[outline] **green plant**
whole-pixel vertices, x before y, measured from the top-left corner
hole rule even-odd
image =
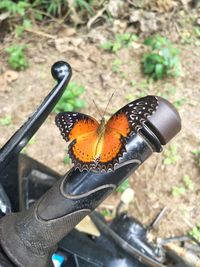
[[[15,69],[16,70],[20,70],[25,69],[28,65],[27,59],[24,53],[24,49],[25,50],[27,46],[23,45],[23,46],[17,44],[12,46],[11,46],[6,49],[6,50],[9,54],[8,62],[11,68]]]
[[[122,193],[128,188],[130,187],[129,181],[127,178],[116,190],[117,192]]]
[[[104,50],[115,53],[121,49],[121,48],[126,47],[130,47],[130,46],[132,42],[137,40],[139,38],[134,34],[129,33],[126,33],[122,34],[116,34],[114,41],[108,41],[102,44],[101,47]]]
[[[71,23],[73,21],[76,25],[81,22],[82,23],[88,20],[89,15],[94,15],[94,10],[97,6],[100,7],[104,4],[102,3],[98,3],[93,0],[74,0],[70,1],[64,0],[16,0],[18,1],[12,0],[0,0],[0,12],[8,13],[8,17],[15,17],[13,26],[15,27],[15,33],[17,37],[22,37],[24,30],[26,30],[39,21],[41,21],[45,18],[46,20],[53,17],[62,17],[63,21],[66,20]],[[29,22],[27,25],[27,20]]]
[[[174,197],[180,197],[180,196],[185,194],[187,190],[193,191],[192,190],[194,189],[194,185],[193,182],[190,177],[187,174],[183,176],[182,183],[178,185],[173,186],[171,192]]]
[[[112,71],[115,73],[120,72],[120,67],[122,63],[123,62],[119,59],[115,59],[112,65]]]
[[[199,41],[200,35],[200,26],[195,26],[193,29],[193,31],[184,30],[182,31],[180,36],[181,38],[181,43],[184,44],[192,44],[198,46],[200,45],[200,39]]]
[[[28,146],[32,145],[36,143],[36,136],[34,135],[28,142],[24,148],[23,148],[21,152],[25,154],[27,153],[27,150]]]
[[[156,35],[150,37],[145,40],[144,44],[150,47],[150,51],[147,53],[145,53],[142,59],[143,69],[144,69],[144,73],[148,75],[154,79],[162,79],[166,76],[176,76],[180,75],[180,62],[178,56],[178,51],[170,42],[167,38],[159,36],[160,35]]]
[[[200,26],[198,26],[194,28],[195,33],[196,37],[200,38]]]
[[[107,208],[105,208],[100,211],[100,212],[103,217],[107,219],[108,219],[108,220],[113,218],[113,212]]]
[[[63,13],[63,11],[67,10],[67,1],[63,0],[36,0],[32,2],[32,7],[34,10],[34,14],[35,12],[37,16],[38,14],[36,13],[44,12],[50,15],[55,16],[61,16]],[[39,18],[40,20],[40,17]]]
[[[184,175],[183,177],[183,181],[186,188],[190,190],[193,190],[194,189],[194,185],[193,182],[189,176],[190,175]]]
[[[180,109],[186,102],[187,101],[185,97],[178,99],[174,101],[173,100],[173,105],[178,109]]]
[[[15,26],[15,34],[17,37],[21,37],[23,34],[24,30],[29,28],[32,27],[32,20],[34,16],[34,20],[41,20],[42,18],[40,11],[34,9],[33,7],[33,3],[29,0],[14,1],[12,0],[2,0],[0,3],[0,10],[4,10],[5,12],[9,12],[11,16],[15,16],[15,17],[19,18],[17,22],[14,26]],[[40,0],[41,3],[44,0]],[[31,12],[28,11],[31,10]]]
[[[46,6],[47,4],[46,9],[48,14],[52,14],[54,16],[58,15],[59,17],[62,13],[62,9],[66,7],[66,3],[67,1],[60,0],[56,0],[46,1],[43,0],[43,2],[46,2]]]
[[[12,117],[10,115],[6,115],[6,116],[0,119],[0,125],[5,126],[9,126],[12,122]]]
[[[169,148],[164,151],[164,160],[163,162],[165,165],[176,164],[180,158],[180,157],[177,153],[177,147],[174,143],[174,145],[170,145]]]
[[[68,86],[61,98],[58,102],[53,111],[56,113],[58,113],[64,111],[77,111],[86,106],[86,104],[84,100],[79,98],[79,96],[83,94],[85,92],[85,88],[83,86],[79,85],[75,82],[70,82],[68,85]]]
[[[66,155],[63,160],[63,162],[66,166],[67,165],[71,163],[71,160],[69,156],[67,155]]]
[[[198,166],[200,166],[200,149],[196,149],[192,151],[193,155],[195,155],[195,156]]]
[[[15,34],[17,37],[21,37],[23,35],[24,31],[25,30],[32,27],[32,23],[31,20],[27,19],[24,19],[22,24],[21,25],[17,25],[15,29]]]
[[[89,3],[87,1],[83,0],[74,0],[74,1],[73,3],[76,8],[85,9],[88,13],[93,14],[94,14],[94,12],[91,6],[93,0],[90,0]]]
[[[19,1],[15,2],[11,0],[2,0],[0,3],[0,10],[5,10],[6,12],[10,12],[12,16],[13,15],[20,15],[21,17],[25,16],[26,10],[30,7],[30,3],[27,2],[29,1]]]
[[[131,86],[133,87],[137,85],[137,81],[133,79],[130,81]]]
[[[191,231],[190,230],[188,234],[198,242],[200,242],[200,224],[198,224],[194,227],[193,228]]]
[[[180,196],[185,194],[186,190],[184,186],[180,185],[176,186],[173,186],[172,189],[171,194],[172,192],[172,196],[176,197],[180,197]]]
[[[125,95],[125,100],[130,102],[133,101],[134,97],[134,94],[130,94],[132,93]]]

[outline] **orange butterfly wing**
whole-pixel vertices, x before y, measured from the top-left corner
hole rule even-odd
[[[109,120],[106,125],[106,128],[109,128],[116,131],[117,132],[121,135],[125,137],[127,137],[127,136],[130,132],[131,131],[129,123],[128,118],[125,113],[122,113],[122,112],[118,114],[114,114]]]
[[[97,131],[99,124],[95,119],[87,115],[81,113],[71,112],[62,112],[58,114],[57,115],[55,119],[56,124],[60,130],[61,134],[66,141],[71,141],[82,135],[87,134],[94,131]]]
[[[96,153],[96,147],[98,140],[98,136],[97,132],[94,131],[76,138],[77,139],[70,143],[68,152],[71,159],[74,164],[75,168],[79,168],[81,171],[85,169],[87,170],[90,169],[95,168],[96,164],[97,164],[95,155]]]
[[[56,124],[59,128],[63,137],[67,141],[72,141],[69,146],[68,152],[70,157],[76,168],[78,168],[81,170],[85,169],[89,169],[93,167],[95,163],[95,153],[96,145],[98,141],[98,137],[97,130],[100,124],[96,120],[91,117],[81,113],[69,112],[59,113],[56,117]]]

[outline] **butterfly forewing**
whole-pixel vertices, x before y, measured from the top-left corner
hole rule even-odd
[[[62,112],[58,114],[57,115],[55,119],[56,124],[60,130],[61,133],[63,137],[67,142],[75,139],[80,136],[88,133],[93,131],[97,131],[99,124],[95,119],[87,115],[81,113],[71,112]]]
[[[118,112],[112,116],[109,120],[106,125],[106,128],[109,128],[114,130],[120,134],[121,135],[125,137],[129,134],[131,130],[130,127],[128,119],[128,116],[123,112]]]
[[[123,136],[129,136],[135,132],[142,128],[144,122],[147,121],[148,116],[152,115],[156,110],[158,105],[158,101],[156,97],[154,96],[148,96],[144,97],[129,103],[115,113],[110,119],[107,124],[108,126],[113,128],[117,131]],[[118,121],[119,120],[115,119],[119,117],[123,115],[123,124],[122,122],[118,123]],[[127,125],[127,121],[128,123],[128,127]],[[127,129],[125,132],[125,128]],[[117,123],[114,122],[116,121]],[[125,135],[123,134],[126,133]]]

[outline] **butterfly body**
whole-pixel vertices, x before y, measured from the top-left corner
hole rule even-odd
[[[67,142],[71,141],[68,152],[76,168],[77,168],[81,171],[95,169],[100,171],[103,170],[107,171],[110,169],[114,169],[115,164],[119,163],[119,158],[123,156],[123,154],[126,150],[126,144],[129,137],[137,132],[142,127],[143,123],[147,120],[147,116],[151,115],[156,110],[158,103],[157,99],[153,96],[148,96],[132,102],[127,105],[114,114],[106,123],[103,117],[100,122],[89,116],[81,113],[69,112],[65,112],[59,113],[56,117],[56,123],[60,130],[63,137]]]

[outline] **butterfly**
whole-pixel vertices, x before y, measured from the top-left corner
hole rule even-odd
[[[80,171],[87,170],[92,170],[103,171],[114,170],[115,165],[119,163],[119,158],[123,156],[124,152],[126,152],[126,145],[128,140],[132,135],[137,133],[143,126],[143,125],[147,120],[148,116],[152,115],[156,110],[158,106],[158,99],[154,96],[150,95],[131,102],[120,109],[106,122],[104,118],[101,119],[100,123],[91,116],[75,112],[62,112],[56,115],[55,121],[63,137],[67,142],[70,141],[68,152],[71,159],[74,164],[75,170],[77,167]]]

